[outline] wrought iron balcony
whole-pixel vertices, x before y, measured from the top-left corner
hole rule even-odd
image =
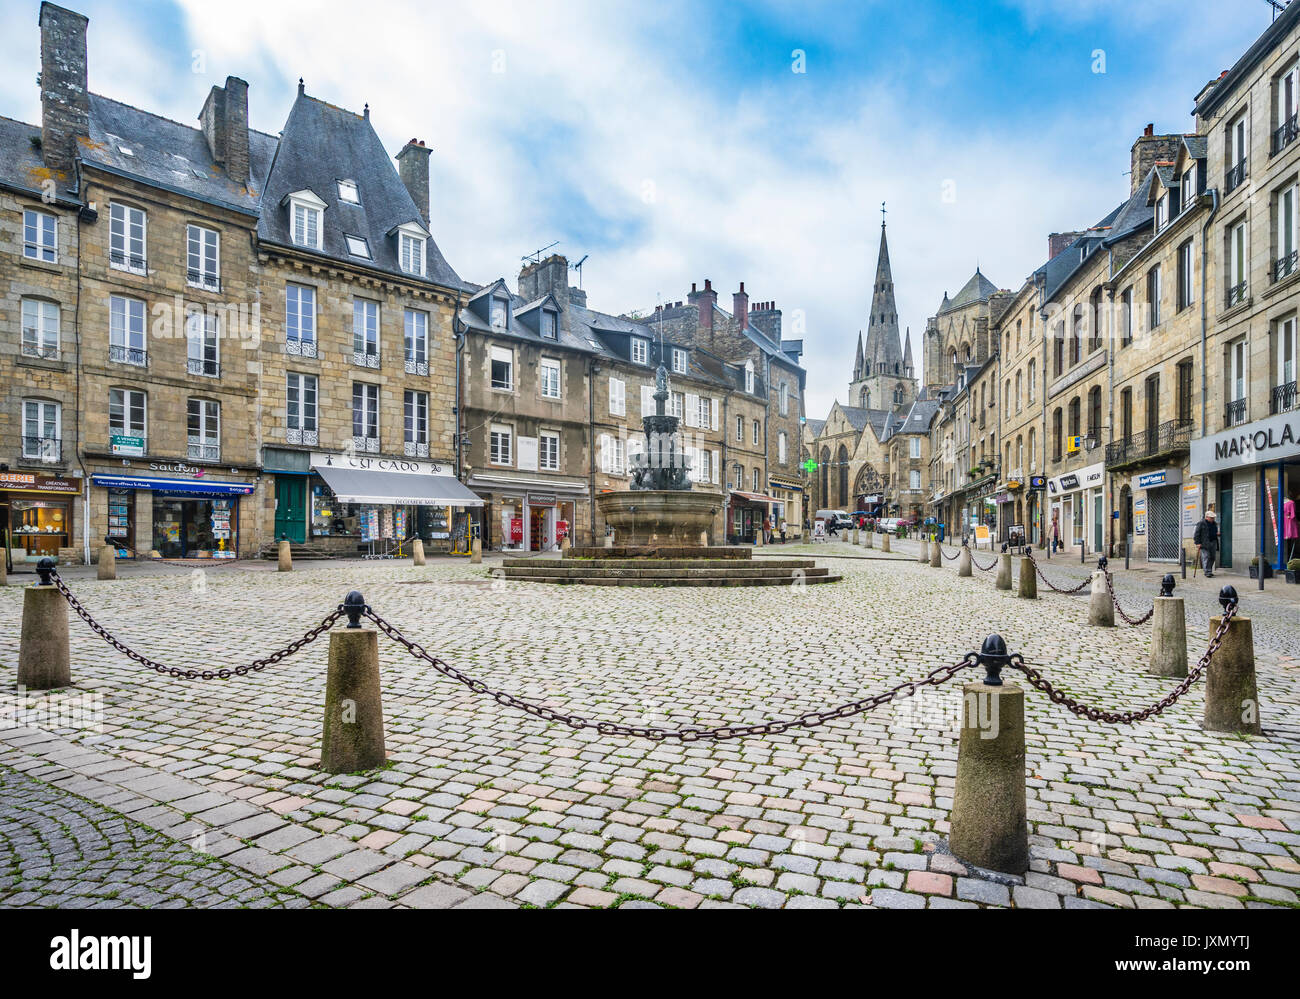
[[[1147,459],[1189,449],[1194,422],[1189,420],[1172,420],[1161,424],[1157,427],[1136,433],[1107,445],[1105,462],[1107,466],[1118,466],[1140,463]]]
[[[1276,155],[1282,151],[1300,136],[1300,127],[1297,120],[1297,115],[1293,115],[1275,129],[1272,135],[1272,154]]]
[[[187,368],[189,374],[215,378],[220,376],[219,362],[215,360],[199,358],[187,358]]]
[[[405,372],[408,374],[416,374],[422,376],[427,376],[429,372],[428,361],[419,361],[409,358],[405,362]]]
[[[145,257],[128,254],[121,251],[110,250],[110,264],[113,268],[125,270],[135,273],[142,274],[147,274],[147,261]]]
[[[378,353],[367,350],[353,350],[353,361],[355,365],[376,369],[380,367],[380,358]]]
[[[220,445],[205,441],[201,437],[189,434],[187,444],[187,454],[190,459],[215,462],[220,460]]]
[[[1273,263],[1273,279],[1275,283],[1295,272],[1300,261],[1300,251],[1293,251],[1288,254],[1278,257]]]
[[[143,348],[136,348],[111,344],[109,352],[110,361],[129,364],[142,367],[147,366],[148,361],[147,350]]]
[[[28,357],[33,357],[50,360],[57,360],[61,354],[58,346],[43,346],[33,340],[24,339],[21,348],[21,355]]]
[[[404,456],[411,457],[428,458],[429,454],[429,446],[427,442],[422,442],[406,441],[404,444]]]
[[[371,453],[378,453],[380,449],[380,442],[378,437],[367,437],[354,435],[352,439],[353,443],[353,447],[356,452]]]
[[[293,355],[313,358],[317,356],[317,343],[313,340],[291,339],[286,340],[286,353]]]
[[[286,443],[313,446],[318,445],[318,431],[314,429],[309,430],[294,428],[288,428],[286,431]]]
[[[192,287],[213,291],[221,291],[221,279],[216,274],[194,270],[187,270],[187,283]]]
[[[23,436],[22,441],[22,456],[24,460],[50,464],[56,464],[61,462],[61,442],[60,438],[37,436]]]
[[[1224,419],[1224,427],[1230,427],[1236,425],[1245,421],[1247,409],[1247,402],[1245,398],[1241,398],[1232,401],[1227,404],[1225,408]]]
[[[1224,185],[1225,187],[1225,194],[1230,193],[1243,183],[1247,177],[1247,161],[1243,159],[1226,172]]]
[[[1226,307],[1230,308],[1242,302],[1246,299],[1248,290],[1248,282],[1244,280],[1239,283],[1229,288],[1227,294],[1226,303]]]
[[[1297,408],[1297,381],[1290,382],[1273,388],[1271,393],[1270,410],[1272,414],[1276,414],[1293,410]]]

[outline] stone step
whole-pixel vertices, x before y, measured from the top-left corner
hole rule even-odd
[[[794,571],[800,572],[807,578],[826,576],[830,569],[815,566],[790,569],[762,566],[727,568],[704,567],[686,568],[652,568],[644,566],[620,568],[597,566],[544,566],[517,565],[505,567],[505,578],[565,577],[588,578],[706,578],[710,577],[759,578],[775,577],[787,580],[793,578]]]
[[[611,548],[582,546],[569,549],[568,557],[602,560],[632,558],[674,559],[678,558],[697,559],[701,558],[733,560],[749,560],[752,556],[753,546],[712,546],[708,547],[674,546],[615,546]]]
[[[771,577],[753,576],[715,575],[699,577],[604,577],[572,576],[506,576],[520,581],[559,584],[606,586],[638,586],[642,587],[693,586],[721,587],[744,586],[791,586],[793,580],[787,575]],[[802,581],[808,585],[841,581],[841,575],[808,576]]]
[[[707,569],[725,571],[733,569],[743,572],[752,567],[761,566],[778,569],[812,569],[816,564],[814,559],[764,559],[760,562],[722,561],[706,559],[623,559],[597,560],[540,558],[503,559],[503,565],[506,569],[529,567],[556,569],[574,567],[584,572],[607,568],[614,569],[642,568],[649,569]]]

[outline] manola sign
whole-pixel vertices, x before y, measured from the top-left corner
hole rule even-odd
[[[1257,464],[1283,460],[1300,455],[1300,411],[1276,415],[1191,442],[1191,475],[1199,475]]]

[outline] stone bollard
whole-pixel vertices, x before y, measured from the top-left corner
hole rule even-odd
[[[930,545],[930,551],[929,566],[937,568],[942,568],[943,558],[941,545],[938,540],[933,540]]]
[[[25,587],[21,625],[17,685],[30,690],[47,690],[71,685],[69,641],[68,606],[64,597],[52,583],[50,572],[55,566],[54,559],[46,557],[37,564],[41,584]]]
[[[865,532],[864,541],[864,547],[868,549],[874,549],[874,543],[875,533],[872,529]]]
[[[1004,552],[999,555],[998,568],[995,583],[996,588],[1008,591],[1012,589],[1012,572],[1011,557],[1008,552]]]
[[[1261,734],[1260,711],[1256,679],[1251,618],[1234,616],[1219,648],[1210,659],[1206,672],[1206,688],[1202,727],[1206,730]],[[1219,602],[1224,608],[1237,602],[1235,587],[1225,586],[1220,593]],[[1218,630],[1222,619],[1217,616],[1210,619],[1209,626],[1211,637]]]
[[[116,552],[112,544],[105,544],[100,550],[97,566],[97,580],[113,580],[117,579],[116,564]]]
[[[891,553],[891,534],[885,533],[881,535],[882,540],[881,543],[881,551],[884,553]]]
[[[930,560],[930,547],[928,542],[923,538],[918,538],[919,549],[917,560],[919,564],[928,565]]]
[[[565,534],[562,538],[560,544],[561,552],[568,552],[571,547],[571,541],[569,535]],[[702,542],[703,545],[707,546],[707,532],[701,532]]]
[[[1167,574],[1163,577],[1160,595],[1154,601],[1152,643],[1148,674],[1165,677],[1187,677],[1187,647],[1184,600],[1173,596],[1175,581],[1172,574]]]
[[[470,560],[471,564],[479,564],[482,562],[481,539],[475,536],[471,543],[471,551]],[[610,547],[610,539],[607,538],[606,547]]]
[[[360,613],[365,606],[363,597],[357,590],[345,596],[344,605],[350,621],[346,628],[330,632],[320,769],[328,773],[347,773],[375,768],[383,764],[386,758],[378,656],[378,631],[360,626]]]
[[[857,546],[860,542],[860,530],[856,526],[853,530],[853,532],[851,544]]]
[[[1018,685],[1004,685],[999,672],[1008,659],[1005,642],[998,636],[990,635],[984,642],[980,657],[988,672],[983,682],[963,685],[963,716],[950,825],[950,846],[953,856],[980,867],[1014,875],[1024,875],[1029,864],[1026,794],[1026,765],[1023,691]]]
[[[1106,585],[1105,572],[1097,569],[1092,575],[1092,581],[1088,612],[1088,623],[1093,626],[1112,627],[1115,623],[1114,603]]]
[[[422,539],[417,538],[413,541],[412,550],[413,566],[423,566],[426,564],[425,553]]]
[[[1037,599],[1037,578],[1033,562],[1029,556],[1022,556],[1020,562],[1020,571],[1017,595],[1022,598]]]
[[[287,538],[282,538],[278,545],[278,572],[285,572],[292,571],[293,565],[291,545]]]
[[[0,586],[4,586],[7,585],[7,564],[6,553],[2,550],[0,550]]]
[[[972,574],[972,556],[968,545],[963,545],[961,549],[958,564],[958,573],[959,577],[970,577]]]
[[[764,547],[764,531],[761,524],[756,528],[755,535],[755,547]]]

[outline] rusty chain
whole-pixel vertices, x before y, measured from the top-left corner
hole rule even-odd
[[[981,565],[974,556],[974,552],[972,551],[971,557],[973,565],[982,571],[989,571],[996,567],[998,560],[996,556],[992,562],[987,566]]]
[[[944,551],[942,545],[940,545],[940,552],[943,558],[949,561],[955,560],[960,557],[961,551],[960,547],[951,557]]]
[[[1062,705],[1075,714],[1093,721],[1101,721],[1114,724],[1129,724],[1158,715],[1178,700],[1200,677],[1207,667],[1213,655],[1218,649],[1238,608],[1236,603],[1231,603],[1224,610],[1220,623],[1205,652],[1196,665],[1172,691],[1158,702],[1140,711],[1110,712],[1083,704],[1055,687],[1037,670],[1027,665],[1020,653],[1013,653],[1009,658],[1009,665],[1022,671],[1031,685],[1047,695],[1055,703]]]
[[[208,680],[225,679],[258,671],[289,657],[327,632],[344,613],[341,605],[318,625],[284,648],[251,663],[230,668],[195,670],[171,666],[158,662],[135,651],[122,642],[95,620],[52,568],[49,574],[52,582],[76,614],[97,634],[120,653],[148,668],[175,678]]]
[[[111,544],[115,549],[120,547],[131,553],[131,557],[151,564],[163,564],[186,569],[213,567],[223,567],[241,562],[261,560],[261,556],[238,556],[231,558],[181,559],[169,559],[161,557],[154,557],[142,553],[128,545],[115,541]]]
[[[779,734],[796,727],[808,729],[832,720],[846,718],[875,709],[899,697],[910,697],[920,688],[929,685],[937,686],[952,679],[961,670],[980,665],[979,655],[971,652],[957,662],[934,669],[922,679],[903,683],[872,696],[820,711],[809,711],[792,718],[745,725],[732,724],[706,728],[685,728],[671,729],[654,726],[639,726],[592,720],[576,714],[568,714],[523,700],[509,693],[494,689],[427,652],[420,644],[407,638],[394,626],[378,615],[367,605],[362,613],[388,637],[403,647],[414,657],[427,663],[440,673],[477,693],[487,694],[502,705],[520,710],[549,722],[558,722],[577,730],[592,728],[601,734],[643,738],[658,742],[675,739],[681,742],[711,741]]]
[[[1052,583],[1043,572],[1037,561],[1031,553],[1026,553],[1025,557],[1029,559],[1034,568],[1037,575],[1048,588],[1058,593],[1066,595],[1076,595],[1091,585],[1091,577],[1085,579],[1075,587],[1068,589],[1061,588]]]
[[[1154,615],[1155,604],[1141,617],[1134,618],[1124,611],[1119,602],[1113,586],[1112,577],[1110,571],[1104,571],[1105,582],[1113,603],[1114,608],[1123,620],[1130,625],[1135,626],[1142,625]]]

